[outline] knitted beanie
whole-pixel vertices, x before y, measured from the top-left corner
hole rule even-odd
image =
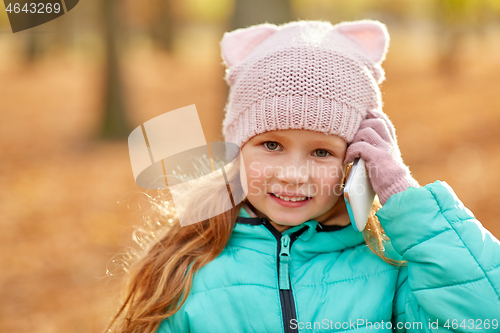
[[[366,20],[342,23],[334,25],[326,21],[299,20],[279,26],[265,23],[225,33],[220,43],[222,56],[226,70],[225,80],[230,87],[223,125],[224,140],[242,146],[255,135],[274,130],[303,129],[338,135],[350,144],[368,110],[381,110],[382,104],[379,85],[385,78],[381,65],[387,52],[389,38],[386,26],[377,21]]]

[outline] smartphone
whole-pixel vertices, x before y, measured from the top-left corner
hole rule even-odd
[[[364,230],[370,213],[375,196],[375,193],[371,185],[365,165],[363,160],[358,158],[354,161],[349,174],[345,183],[344,191],[343,195],[351,222],[354,229],[359,232]]]

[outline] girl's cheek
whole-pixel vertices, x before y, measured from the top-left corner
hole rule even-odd
[[[314,173],[318,178],[331,180],[334,179],[341,179],[343,175],[343,167],[340,163],[338,164],[331,165],[325,166],[326,165],[316,167],[313,171],[315,171]]]
[[[340,175],[335,174],[331,174],[330,176],[323,177],[319,179],[318,180],[320,191],[320,195],[328,197],[332,196],[334,197],[338,197],[342,192],[342,181],[343,177],[341,173]]]
[[[328,196],[334,194],[338,194],[341,184],[343,176],[343,170],[341,166],[330,166],[327,168],[320,168],[313,170],[314,178],[314,183],[317,184],[319,191],[318,195],[324,195]]]
[[[245,176],[241,176],[241,182],[243,187],[244,193],[252,195],[257,195],[263,192],[265,187],[265,183],[266,177],[265,170],[261,166],[256,163],[251,164],[253,165],[245,165]]]

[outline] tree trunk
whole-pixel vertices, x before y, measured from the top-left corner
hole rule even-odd
[[[248,27],[248,26],[267,22],[274,24],[280,24],[288,22],[292,20],[292,12],[289,0],[236,0],[235,5],[235,10],[232,19],[230,23],[229,30]]]
[[[152,23],[150,27],[150,34],[154,42],[162,49],[170,53],[173,49],[173,43],[176,25],[175,18],[172,14],[172,9],[171,0],[157,0],[156,3],[157,9],[159,14],[155,22]]]
[[[118,46],[121,28],[118,20],[116,16],[118,0],[106,0],[102,2],[103,13],[106,54],[105,64],[104,105],[104,116],[99,135],[99,139],[118,139],[127,138],[132,130],[128,122],[126,111],[126,106],[123,96],[123,87],[119,63],[118,52]]]

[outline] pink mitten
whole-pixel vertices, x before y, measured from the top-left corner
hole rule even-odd
[[[358,131],[354,137],[346,152],[344,163],[351,163],[358,157],[364,160],[367,168],[372,186],[374,190],[377,194],[382,205],[386,202],[391,195],[397,193],[404,191],[409,187],[419,187],[418,182],[412,177],[409,169],[403,162],[396,138],[394,127],[389,119],[383,112],[377,111],[368,111],[367,116],[361,123]]]

